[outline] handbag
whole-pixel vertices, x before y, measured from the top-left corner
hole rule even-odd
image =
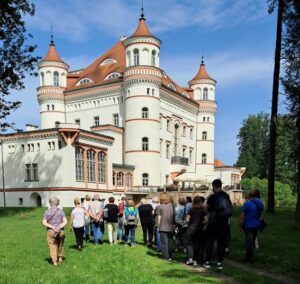
[[[264,229],[269,225],[263,220],[261,220],[259,229],[261,233],[262,231],[263,233]]]

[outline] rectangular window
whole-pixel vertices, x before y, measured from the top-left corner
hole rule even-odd
[[[182,150],[182,157],[186,157],[186,147],[183,147]]]
[[[50,105],[47,105],[47,111],[51,110],[50,109]]]
[[[27,144],[27,152],[30,152],[30,144]]]
[[[191,127],[190,130],[190,139],[193,139],[193,127]]]
[[[54,150],[55,150],[55,142],[52,142],[51,145],[51,149]]]
[[[167,131],[171,131],[171,123],[170,119],[167,119]]]
[[[40,143],[37,143],[37,151],[40,151]]]
[[[99,183],[105,183],[106,164],[106,154],[103,152],[99,152],[98,155],[98,177]]]
[[[152,96],[156,95],[155,94],[155,90],[153,88],[152,90]]]
[[[60,141],[58,141],[58,149],[61,149],[62,147],[62,142]]]
[[[34,152],[34,144],[31,144],[31,152]]]
[[[186,137],[186,126],[184,124],[183,129],[182,136],[185,137]]]
[[[75,150],[75,155],[76,173],[76,181],[83,181],[84,179],[84,150],[82,148],[76,147]]]
[[[22,206],[23,204],[23,198],[19,198],[19,205]]]
[[[113,123],[115,126],[119,126],[119,114],[113,114]]]
[[[88,177],[88,182],[95,182],[95,152],[91,150],[88,150],[87,153],[87,161]]]
[[[192,164],[193,156],[193,150],[191,147],[189,150],[189,163]]]
[[[23,143],[21,146],[21,150],[24,154],[25,150],[25,145]]]
[[[34,163],[32,164],[26,164],[25,167],[25,180],[28,181],[38,181],[38,164]]]
[[[48,151],[51,150],[51,142],[48,142]]]
[[[51,105],[53,112],[55,109],[55,105]]]
[[[142,185],[145,186],[149,186],[149,175],[145,173],[142,175]]]
[[[99,126],[100,125],[100,121],[99,116],[95,116],[97,117],[94,117],[94,124],[95,126]]]
[[[150,95],[150,88],[147,88],[147,95]]]

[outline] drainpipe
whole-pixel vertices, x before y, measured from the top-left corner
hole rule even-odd
[[[0,141],[1,149],[1,157],[2,171],[2,175],[3,191],[3,195],[4,207],[6,207],[6,199],[5,184],[4,168],[3,148],[3,141]]]

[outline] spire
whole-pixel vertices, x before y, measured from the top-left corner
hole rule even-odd
[[[195,81],[203,79],[216,81],[207,73],[204,62],[204,58],[202,55],[202,58],[200,66],[198,71],[194,78],[190,81],[189,82],[190,85],[192,85],[196,82],[193,81]]]
[[[141,13],[141,18],[138,20],[145,20],[144,15],[144,9],[143,4],[143,0],[142,0],[142,4]]]
[[[61,58],[56,50],[53,37],[52,28],[52,24],[51,26],[51,38],[47,55],[41,60],[44,61],[53,61],[65,63]]]

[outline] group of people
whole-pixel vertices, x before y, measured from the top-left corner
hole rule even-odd
[[[153,197],[151,204],[146,199],[142,199],[139,206],[135,206],[133,199],[123,197],[117,206],[114,197],[110,197],[106,206],[97,193],[91,198],[88,194],[81,205],[80,198],[75,198],[74,202],[75,206],[71,213],[69,225],[69,230],[74,231],[77,249],[82,251],[84,235],[87,242],[93,237],[94,245],[103,244],[103,237],[106,221],[109,243],[113,245],[122,242],[126,245],[135,246],[135,233],[138,223],[142,226],[144,244],[150,247],[156,247],[157,251],[161,252],[163,258],[170,261],[173,259],[173,251],[183,250],[187,255],[187,265],[198,265],[198,261],[202,259],[204,268],[210,268],[212,258],[216,256],[216,268],[221,270],[224,256],[230,237],[230,221],[233,211],[233,207],[228,194],[223,191],[221,180],[217,179],[212,182],[213,194],[206,199],[200,196],[180,198],[177,206],[172,197],[166,193],[162,193],[159,200]],[[50,207],[44,214],[43,223],[47,228],[47,239],[53,266],[64,260],[64,249],[63,245],[65,236],[64,229],[67,223],[66,215],[60,206],[58,198],[54,197],[49,199]],[[256,193],[250,192],[247,200],[241,209],[240,224],[246,236],[246,245],[245,262],[254,262],[255,241],[262,217],[263,205]]]

